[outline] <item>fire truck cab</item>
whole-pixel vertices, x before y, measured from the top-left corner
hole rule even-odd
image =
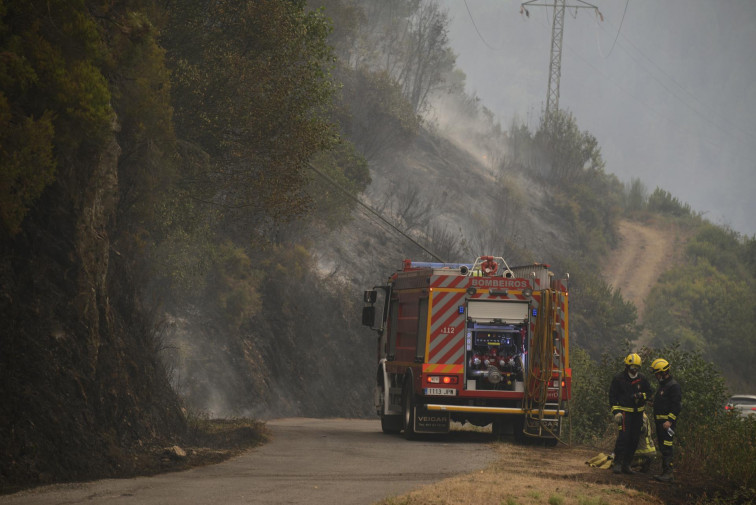
[[[482,426],[492,425],[494,432],[501,434],[510,425],[516,439],[537,438],[554,445],[560,439],[571,393],[571,374],[568,351],[568,304],[567,279],[555,279],[548,265],[538,263],[510,268],[502,257],[480,256],[472,264],[457,264],[404,261],[401,269],[390,276],[387,283],[365,291],[362,323],[378,332],[375,407],[385,433],[403,433],[408,440],[422,433],[448,433],[451,421]]]

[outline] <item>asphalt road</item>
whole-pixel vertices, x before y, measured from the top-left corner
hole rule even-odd
[[[48,486],[0,497],[0,504],[69,505],[76,504],[152,505],[247,504],[367,505],[387,497],[394,496],[450,476],[482,468],[494,460],[490,434],[470,432],[453,432],[447,436],[408,442],[399,436],[382,434],[379,420],[321,419],[294,418],[268,421],[274,437],[271,442],[223,463],[181,472],[129,479],[110,479],[87,483]]]

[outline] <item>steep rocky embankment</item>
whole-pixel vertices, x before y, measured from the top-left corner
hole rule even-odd
[[[113,135],[101,150],[84,155],[76,170],[62,170],[57,182],[46,191],[42,201],[26,221],[21,234],[0,242],[0,372],[0,491],[46,482],[128,474],[135,460],[128,449],[150,445],[163,436],[184,430],[184,418],[156,355],[147,320],[136,307],[132,273],[112,241],[118,190],[117,166],[120,149]]]

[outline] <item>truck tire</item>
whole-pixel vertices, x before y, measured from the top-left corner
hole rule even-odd
[[[503,418],[498,417],[493,420],[491,425],[493,437],[497,440],[499,440],[504,436],[505,432],[505,422]]]
[[[381,426],[383,433],[388,434],[397,434],[401,432],[403,420],[401,415],[381,415]]]
[[[525,415],[518,415],[513,418],[513,433],[515,441],[520,444],[528,444],[531,438],[524,434],[525,419]]]
[[[546,447],[555,447],[558,443],[558,439],[554,438],[547,438],[543,439],[543,446]]]
[[[413,386],[411,376],[405,379],[402,398],[403,416],[402,415],[404,435],[405,439],[410,440],[414,439],[416,435],[414,431],[415,406]]]
[[[381,422],[381,427],[384,434],[397,434],[401,432],[403,419],[401,414],[385,414],[386,408],[383,398],[386,398],[386,389],[381,371],[379,369],[378,387],[375,389],[380,392],[379,411]]]

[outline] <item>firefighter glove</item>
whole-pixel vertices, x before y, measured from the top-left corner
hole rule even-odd
[[[619,412],[615,414],[613,418],[614,422],[618,425],[622,425],[623,419],[623,414],[620,412]]]

